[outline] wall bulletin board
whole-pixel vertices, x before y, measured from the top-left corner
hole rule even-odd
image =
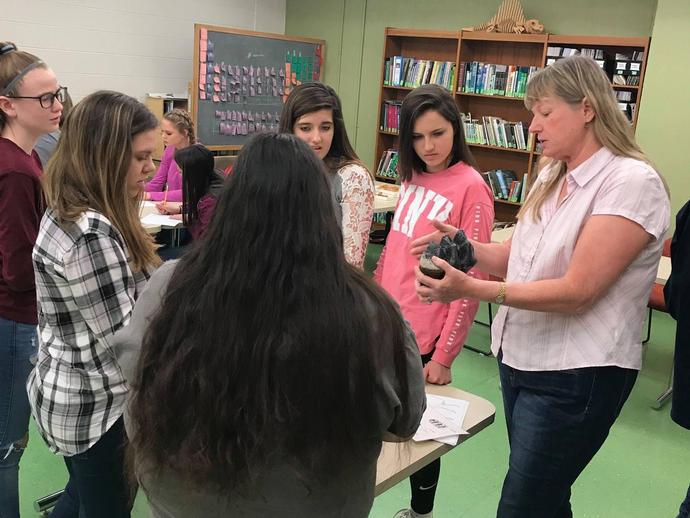
[[[254,133],[277,130],[282,107],[292,88],[303,82],[321,80],[324,64],[325,44],[323,40],[291,37],[279,34],[265,33],[200,24],[195,24],[195,35],[192,116],[195,122],[199,141],[213,150],[238,150]]]

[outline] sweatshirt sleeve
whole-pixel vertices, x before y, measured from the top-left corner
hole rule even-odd
[[[40,221],[41,207],[37,206],[38,200],[34,180],[22,173],[5,173],[0,176],[0,239],[0,253],[2,273],[2,279],[12,291],[22,292],[35,289],[35,284],[32,257],[32,250],[37,238]]]
[[[174,147],[169,146],[165,151],[158,169],[154,177],[145,185],[145,191],[148,192],[152,201],[160,201],[164,200],[178,202],[182,200],[181,178],[177,166],[174,161]],[[167,189],[167,198],[165,193]]]
[[[479,306],[479,301],[472,299],[459,299],[449,305],[448,314],[434,352],[432,359],[436,362],[449,368],[463,346],[468,334]],[[464,230],[468,238],[481,242],[490,242],[494,215],[493,204],[488,194],[484,193],[482,185],[478,193],[473,196],[473,190],[469,191],[463,207],[458,227]],[[474,268],[467,273],[477,279],[488,279],[488,275]]]

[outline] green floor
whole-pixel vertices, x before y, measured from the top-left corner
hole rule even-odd
[[[651,340],[647,347],[644,365],[631,396],[605,445],[575,485],[572,502],[575,516],[579,518],[673,518],[690,482],[690,432],[679,427],[670,420],[668,405],[660,411],[651,410],[650,404],[665,387],[671,363],[675,323],[668,315],[655,313]],[[443,457],[441,478],[436,501],[435,518],[488,518],[494,516],[507,461],[508,450],[495,360],[464,350],[457,359],[453,368],[453,385],[488,399],[498,408],[495,423],[447,455]],[[32,428],[31,442],[21,464],[21,497],[23,518],[37,516],[32,507],[33,499],[65,486],[66,472],[62,460],[52,455]],[[376,518],[391,518],[395,511],[407,505],[409,498],[409,487],[405,481],[377,498],[370,516]],[[488,349],[489,330],[475,324],[468,339],[469,344]],[[147,516],[145,499],[139,495],[133,517],[142,518]],[[479,318],[486,319],[486,306],[481,306]]]

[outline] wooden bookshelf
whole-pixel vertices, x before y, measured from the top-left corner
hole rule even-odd
[[[616,93],[621,92],[631,92],[631,103],[635,104],[636,108],[631,119],[632,126],[636,127],[639,111],[639,102],[641,98],[650,41],[648,37],[620,37],[549,35],[547,45],[547,49],[552,46],[583,49],[581,48],[600,49],[603,53],[605,64],[604,69],[611,80],[614,74],[616,63],[616,54],[621,54],[632,57],[633,52],[643,52],[643,57],[639,64],[639,85],[621,85],[612,83],[612,87]]]
[[[641,97],[649,45],[649,38],[626,38],[586,36],[498,34],[475,31],[441,31],[387,28],[384,34],[384,51],[382,56],[376,141],[376,161],[373,165],[375,172],[383,154],[389,149],[395,149],[398,144],[398,133],[383,130],[382,107],[385,101],[401,101],[413,88],[385,84],[386,73],[385,69],[386,61],[394,56],[411,57],[417,59],[455,62],[455,76],[452,82],[452,91],[461,112],[469,114],[475,119],[485,116],[497,117],[510,122],[520,122],[528,128],[533,115],[525,108],[523,99],[519,97],[462,92],[464,78],[459,77],[462,63],[478,62],[525,67],[545,67],[547,60],[547,50],[549,46],[602,49],[607,61],[614,60],[616,54],[631,55],[633,51],[644,53],[639,76],[639,85],[612,85],[615,92],[631,92],[631,100],[637,105],[631,122],[635,127]],[[482,172],[497,169],[513,170],[521,181],[528,174],[527,189],[531,185],[536,174],[536,164],[541,155],[532,148],[526,150],[470,143],[470,148]],[[521,204],[496,198],[495,203],[496,219],[504,221],[514,220]],[[377,176],[380,180],[395,181],[390,178]],[[612,80],[610,68],[607,72]]]

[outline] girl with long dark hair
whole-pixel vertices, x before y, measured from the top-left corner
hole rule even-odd
[[[422,358],[426,381],[441,385],[451,383],[451,364],[462,349],[479,304],[470,300],[459,300],[449,305],[419,300],[416,295],[415,274],[416,258],[410,254],[411,241],[435,229],[431,222],[436,218],[463,229],[468,237],[480,242],[490,242],[494,214],[492,194],[478,171],[464,137],[460,114],[452,94],[438,85],[425,85],[406,95],[401,108],[399,158],[400,175],[402,181],[400,199],[384,249],[374,276],[385,290],[400,304],[402,312],[414,331]],[[440,470],[440,458],[412,475],[410,479],[412,494],[410,509],[401,510],[395,518],[431,517]],[[482,273],[471,269],[470,275],[486,278]]]
[[[223,191],[205,238],[177,262],[168,262],[154,274],[128,328],[118,334],[118,357],[133,390],[128,419],[135,471],[148,497],[153,517],[233,516],[262,517],[273,515],[309,517],[337,516],[366,517],[372,504],[378,454],[387,431],[406,438],[418,428],[425,400],[419,357],[414,339],[393,302],[362,271],[346,264],[327,177],[322,161],[298,138],[284,134],[260,134],[244,147]]]
[[[331,174],[331,184],[336,201],[339,206],[339,212],[335,214],[341,222],[344,252],[348,262],[358,267],[363,267],[373,214],[375,190],[372,176],[358,157],[349,141],[343,117],[341,101],[332,87],[317,82],[309,82],[297,86],[290,94],[283,108],[280,121],[280,131],[294,134],[309,145],[324,163]]]
[[[177,150],[175,154],[175,161],[182,172],[182,203],[160,202],[156,204],[159,211],[164,214],[179,215],[192,238],[196,240],[203,235],[211,219],[219,192],[224,182],[224,177],[214,169],[214,157],[211,151],[200,143]]]

